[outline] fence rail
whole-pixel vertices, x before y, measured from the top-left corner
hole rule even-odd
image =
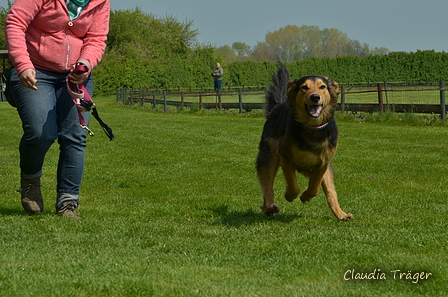
[[[442,81],[437,84],[395,85],[387,82],[361,85],[341,84],[337,110],[344,112],[382,112],[389,110],[394,112],[427,113],[440,114],[443,120],[446,116],[445,83]],[[240,88],[233,91],[229,89],[223,92],[215,93],[211,91],[182,92],[180,86],[177,90],[121,89],[116,91],[116,101],[131,105],[138,104],[142,105],[150,104],[155,108],[162,104],[166,112],[169,106],[175,106],[181,108],[190,108],[195,106],[199,109],[239,109],[240,113],[255,109],[263,109],[265,92],[267,88],[259,86],[255,89],[245,90]],[[406,102],[396,102],[397,100]]]

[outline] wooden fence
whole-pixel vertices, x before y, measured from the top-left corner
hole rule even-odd
[[[429,113],[440,114],[443,120],[446,116],[445,85],[444,81],[440,81],[438,85],[434,84],[417,84],[419,85],[394,84],[386,82],[373,84],[356,85],[350,84],[340,84],[340,91],[337,109],[342,112],[383,112],[387,110],[395,112],[424,113]],[[181,91],[181,88],[173,89],[156,90],[142,89],[121,89],[116,91],[116,101],[121,103],[131,105],[138,104],[142,105],[149,104],[156,108],[162,104],[164,111],[168,111],[168,106],[175,106],[179,108],[190,108],[195,107],[199,109],[214,109],[218,110],[227,109],[238,109],[240,113],[251,110],[263,108],[263,98],[267,89],[259,86],[257,88],[249,90],[244,90],[241,88],[234,90],[225,90],[224,92],[216,93],[211,91],[185,92]],[[396,103],[391,100],[396,94],[400,94],[400,97],[415,97],[415,93],[410,96],[412,92],[419,92],[417,97],[426,98],[421,101],[428,101],[427,98],[431,97],[431,103]],[[347,102],[349,97],[354,97],[354,95],[370,96],[369,102]],[[258,95],[261,99],[256,102],[246,102],[242,99],[249,95],[256,96]]]

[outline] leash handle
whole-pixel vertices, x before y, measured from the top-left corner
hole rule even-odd
[[[81,63],[77,63],[75,66],[74,73],[77,75],[84,73],[89,71],[89,70],[87,66]]]
[[[116,139],[111,128],[107,124],[102,121],[97,112],[96,107],[86,89],[83,84],[73,84],[70,80],[68,75],[66,81],[68,91],[75,105],[77,106],[80,123],[80,126],[88,132],[90,136],[94,136],[93,131],[87,127],[82,113],[85,112],[91,111],[92,114],[99,123],[103,130],[110,140]],[[77,74],[81,74],[87,72],[88,70],[87,66],[81,63],[77,63],[75,66],[74,73]]]

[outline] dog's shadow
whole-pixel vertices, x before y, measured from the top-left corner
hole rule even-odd
[[[237,227],[245,225],[251,225],[261,223],[268,221],[274,221],[284,223],[289,223],[300,217],[300,215],[294,214],[289,214],[281,213],[274,216],[266,216],[261,212],[256,212],[251,209],[244,211],[229,211],[229,207],[227,205],[223,205],[216,208],[210,209],[215,213],[216,218],[213,225],[221,225]]]

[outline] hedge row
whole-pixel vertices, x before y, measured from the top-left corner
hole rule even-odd
[[[386,80],[392,82],[417,81],[433,81],[448,80],[448,52],[419,51],[414,53],[395,52],[382,56],[369,56],[364,58],[357,56],[347,56],[335,58],[311,58],[285,64],[292,78],[313,74],[328,76],[341,83],[353,82],[381,82]],[[213,71],[214,62],[219,60],[215,59],[208,49],[197,49],[185,57],[174,56],[169,58],[161,65],[157,65],[157,61],[146,61],[111,59],[106,56],[107,61],[97,69],[95,75],[96,89],[99,94],[112,94],[116,89],[131,88],[164,88],[213,86],[213,82],[208,73]],[[270,84],[271,74],[277,70],[277,63],[244,61],[223,65],[224,70],[223,85],[228,86],[243,86],[247,87]]]
[[[419,51],[414,53],[394,52],[384,56],[369,56],[364,58],[357,56],[347,56],[335,58],[312,58],[301,60],[291,63],[284,63],[293,79],[294,78],[312,74],[328,76],[339,82],[381,82],[386,80],[395,82],[406,81],[433,81],[448,80],[448,53],[443,52],[425,51]],[[239,86],[243,85],[248,86],[262,84],[268,84],[270,80],[270,74],[276,70],[276,63],[235,62],[227,66],[227,71],[225,76],[226,84]]]

